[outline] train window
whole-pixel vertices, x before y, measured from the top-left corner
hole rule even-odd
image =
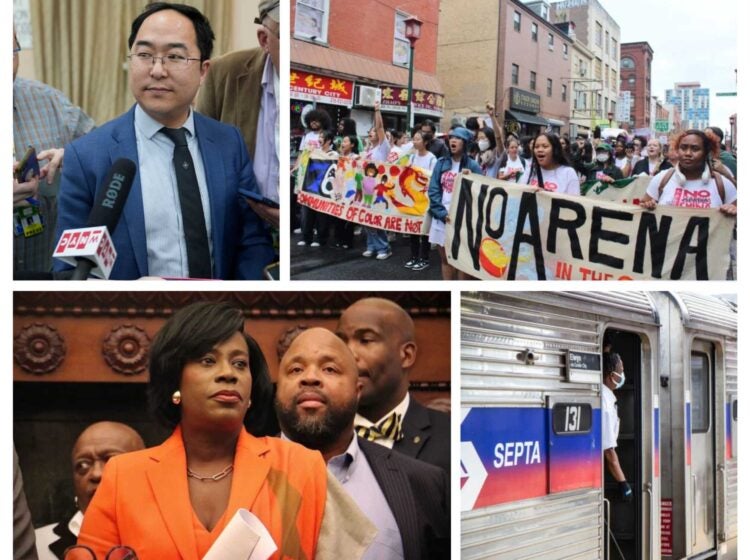
[[[693,433],[704,433],[708,431],[710,427],[710,406],[711,401],[709,375],[709,364],[707,354],[693,353],[691,357],[691,374],[692,388],[691,392],[692,410],[691,424]]]
[[[590,404],[578,403],[556,403],[552,409],[553,423],[553,429],[554,433],[559,435],[572,434],[580,434],[590,432],[592,424],[592,407]]]

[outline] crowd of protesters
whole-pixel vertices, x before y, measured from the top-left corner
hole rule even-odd
[[[444,248],[446,224],[450,223],[449,213],[456,174],[474,173],[567,195],[581,195],[583,185],[595,182],[612,183],[633,177],[646,176],[652,178],[640,206],[653,210],[658,204],[696,208],[718,208],[727,215],[736,215],[736,158],[722,145],[723,133],[718,127],[674,133],[667,144],[663,144],[658,138],[626,135],[605,136],[597,126],[592,135],[578,134],[572,141],[568,136],[542,130],[535,134],[521,137],[508,133],[496,116],[494,106],[488,103],[486,107],[488,117],[469,117],[463,125],[456,120],[443,139],[437,137],[435,123],[427,119],[416,126],[412,134],[385,129],[379,106],[375,105],[375,120],[364,145],[356,133],[356,122],[346,117],[340,121],[334,135],[330,119],[324,111],[312,111],[307,117],[309,131],[302,140],[301,150],[324,147],[350,157],[362,157],[369,161],[403,162],[403,157],[408,155],[408,165],[418,167],[431,176],[428,192],[429,203],[427,235],[410,235],[411,256],[404,266],[416,272],[430,267],[430,249],[435,246],[440,256],[442,279],[464,279],[468,278],[449,264]],[[361,257],[385,260],[392,256],[390,244],[396,234],[379,229],[355,227],[353,223],[320,214],[308,208],[302,208],[300,245],[325,246],[333,228],[336,247],[348,249],[353,246],[355,234],[363,233],[367,242]],[[704,201],[674,195],[676,191],[709,192]]]

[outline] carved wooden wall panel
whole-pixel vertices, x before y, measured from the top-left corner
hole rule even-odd
[[[278,340],[287,329],[300,325],[334,328],[342,311],[356,300],[371,294],[392,299],[404,307],[415,321],[419,351],[417,361],[411,373],[412,388],[418,392],[448,392],[450,379],[450,292],[386,293],[340,292],[18,292],[14,294],[14,380],[42,382],[129,382],[144,383],[148,381],[147,358],[151,340],[162,324],[177,309],[197,300],[230,301],[246,311],[246,332],[255,337],[263,350],[274,378],[278,364],[277,351]],[[430,399],[436,396],[431,394],[423,397]]]

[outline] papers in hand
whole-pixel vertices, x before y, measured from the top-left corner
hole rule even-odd
[[[203,560],[224,560],[228,559],[247,560],[268,560],[277,549],[275,542],[262,522],[252,513],[246,509],[239,509],[203,558]]]

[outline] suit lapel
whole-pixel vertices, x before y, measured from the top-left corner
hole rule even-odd
[[[164,523],[175,546],[184,560],[197,559],[196,554],[197,547],[192,518],[193,512],[187,484],[185,450],[182,442],[181,431],[178,427],[165,443],[153,449],[146,473],[153,492]]]
[[[394,444],[394,449],[411,457],[416,458],[430,436],[429,429],[430,431],[431,422],[427,411],[417,403],[415,399],[411,398],[407,411],[402,422],[403,438]]]
[[[360,438],[358,442],[368,461],[395,519],[401,535],[405,560],[420,558],[420,538],[418,524],[418,516],[412,490],[407,476],[398,466],[392,458],[394,452],[384,447],[378,448],[378,444],[366,441]]]
[[[269,470],[269,462],[258,459],[269,450],[263,439],[254,438],[248,434],[243,429],[240,434],[234,461],[234,475],[225,519],[227,523],[232,518],[238,509],[243,508],[250,509],[267,478]]]
[[[137,172],[129,195],[126,200],[121,221],[118,227],[126,227],[130,238],[138,269],[139,275],[144,276],[148,274],[148,266],[144,212],[140,177],[141,173]],[[120,158],[130,159],[138,165],[139,160],[138,155],[134,124],[134,106],[121,121],[119,125],[113,131],[112,136],[115,143],[109,148],[110,165]]]
[[[77,538],[68,528],[69,521],[64,521],[59,523],[53,528],[53,532],[61,538],[49,544],[48,548],[55,554],[57,558],[63,558],[65,550],[70,546],[76,544]]]
[[[212,244],[214,264],[214,278],[223,278],[228,276],[227,271],[224,270],[225,262],[223,250],[225,246],[225,229],[227,205],[226,201],[227,181],[224,165],[224,155],[222,148],[214,137],[210,125],[210,120],[197,113],[194,113],[194,122],[204,168],[210,204],[212,236]]]

